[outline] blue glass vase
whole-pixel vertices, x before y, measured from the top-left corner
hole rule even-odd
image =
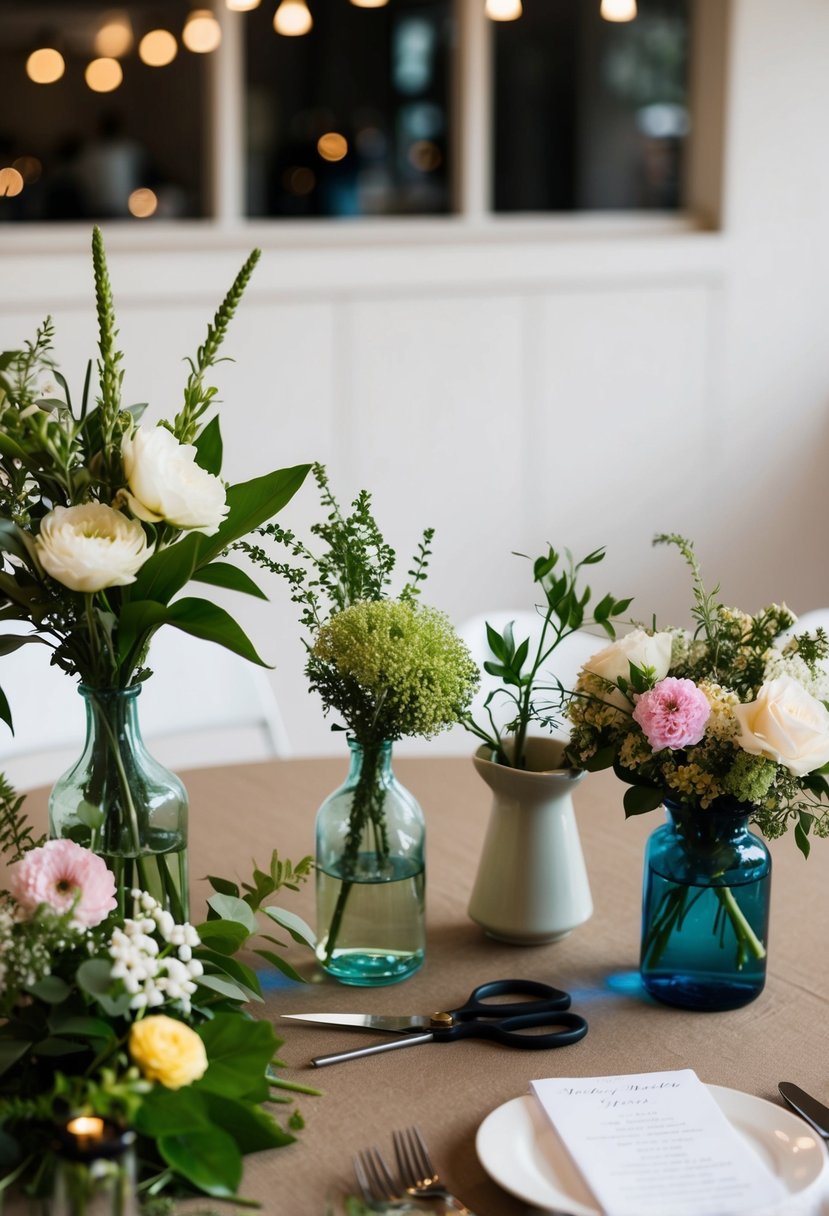
[[[640,970],[644,988],[657,999],[672,1006],[703,1011],[725,1010],[740,1007],[755,999],[764,988],[770,899],[771,859],[764,842],[748,830],[749,807],[731,802],[705,808],[666,802],[667,822],[650,836],[645,855],[641,955]]]
[[[362,745],[350,738],[351,764],[346,783],[327,798],[317,814],[316,834],[317,957],[324,970],[345,984],[360,986],[386,985],[405,979],[421,966],[425,955],[424,891],[425,882],[423,813],[415,799],[395,778],[391,765],[391,742]]]

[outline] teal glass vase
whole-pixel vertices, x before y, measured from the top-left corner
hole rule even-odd
[[[49,798],[49,831],[52,838],[69,838],[102,856],[115,876],[120,914],[132,915],[131,888],[149,892],[179,923],[188,920],[187,832],[188,798],[181,780],[151,756],[142,740],[137,711],[140,684],[116,690],[100,690],[81,685],[79,689],[86,706],[86,740],[80,759],[58,779]]]
[[[731,802],[703,808],[666,802],[667,822],[650,836],[645,854],[640,973],[645,989],[659,1001],[682,1008],[705,1011],[725,1010],[740,1007],[757,998],[765,984],[772,860],[764,842],[748,830],[749,807]]]
[[[422,965],[425,953],[425,927],[424,904],[425,876],[424,851],[425,830],[422,812],[415,798],[398,782],[391,768],[391,742],[363,745],[350,739],[351,763],[346,783],[327,798],[318,812],[316,824],[316,852],[317,958],[326,972],[344,983],[359,986],[387,985],[407,978]]]

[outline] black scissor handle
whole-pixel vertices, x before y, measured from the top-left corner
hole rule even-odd
[[[442,1041],[476,1037],[490,1039],[507,1046],[528,1050],[538,1050],[562,1047],[577,1042],[586,1035],[588,1028],[587,1020],[571,1012],[537,1008],[535,1012],[497,1020],[485,1020],[473,1019],[459,1022],[453,1027],[434,1029],[433,1034],[436,1041]],[[550,1034],[523,1033],[539,1026],[557,1027]]]
[[[472,1019],[512,1019],[517,1016],[543,1014],[546,1018],[550,1012],[568,1009],[572,1000],[569,994],[550,985],[537,981],[522,979],[505,979],[482,984],[475,988],[464,1005],[450,1012],[456,1021],[466,1022]],[[528,996],[535,999],[521,1002],[494,1003],[489,999],[506,996]]]

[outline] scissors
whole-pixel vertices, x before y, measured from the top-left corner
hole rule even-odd
[[[284,1018],[318,1024],[390,1033],[402,1037],[361,1048],[313,1058],[311,1064],[317,1067],[431,1041],[444,1042],[473,1037],[490,1039],[510,1047],[531,1050],[551,1049],[575,1043],[586,1035],[588,1027],[586,1019],[568,1010],[572,1000],[568,993],[541,982],[520,979],[493,981],[476,986],[463,1006],[426,1015],[378,1015],[351,1013],[324,1013],[282,1014]],[[528,996],[530,1000],[498,1003],[491,998]],[[542,1034],[524,1033],[540,1026],[555,1027],[551,1032]]]

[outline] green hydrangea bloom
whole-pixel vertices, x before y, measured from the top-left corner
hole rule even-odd
[[[431,737],[459,721],[469,704],[481,678],[475,662],[443,612],[411,602],[390,599],[358,602],[337,613],[321,626],[309,656],[308,668],[313,687],[319,691],[326,707],[340,711],[350,731],[360,741],[394,740],[406,736]]]

